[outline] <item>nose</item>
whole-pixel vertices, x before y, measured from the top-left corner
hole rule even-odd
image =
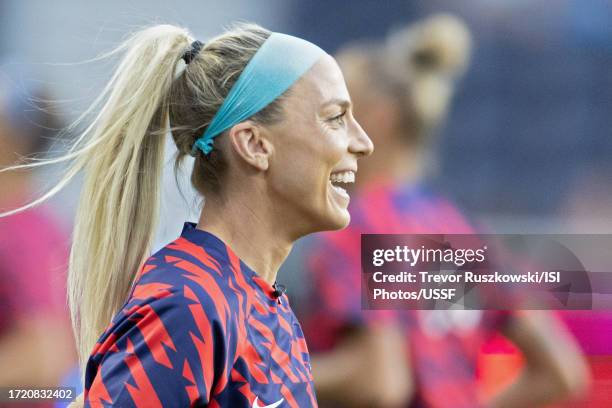
[[[349,147],[350,152],[356,154],[360,156],[368,156],[372,154],[374,150],[374,146],[372,141],[367,134],[356,120],[353,120],[354,124],[353,128],[351,132],[351,136],[350,140]]]

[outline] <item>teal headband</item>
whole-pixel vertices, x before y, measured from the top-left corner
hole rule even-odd
[[[279,33],[272,33],[251,59],[239,77],[210,123],[204,133],[194,144],[191,154],[195,156],[198,148],[207,155],[212,151],[214,138],[226,130],[237,124],[246,120],[264,108],[284,93],[288,89],[321,57],[326,53],[317,46],[303,39]]]

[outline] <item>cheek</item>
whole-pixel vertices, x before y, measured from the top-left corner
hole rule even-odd
[[[287,138],[288,143],[283,144],[283,155],[288,158],[293,167],[300,167],[310,172],[316,172],[316,170],[321,170],[329,172],[343,157],[346,153],[348,149],[348,138],[345,131],[341,129],[332,129],[323,123],[314,123],[307,126],[302,126],[296,127],[296,133]]]
[[[315,173],[318,167],[312,162],[310,153],[296,144],[293,148],[285,152],[277,151],[277,157],[273,165],[270,169],[271,180],[273,189],[286,199],[303,199],[304,192],[312,188],[316,180]]]
[[[296,211],[303,217],[309,218],[315,214],[321,214],[322,211],[326,211],[328,205],[329,185],[328,187],[329,172],[328,167],[314,161],[310,154],[294,154],[287,158],[282,167],[276,167],[272,175],[271,182],[272,195],[275,201],[292,212]]]
[[[312,200],[321,201],[321,193],[327,194],[329,175],[331,171],[342,159],[348,150],[348,139],[341,129],[332,130],[321,123],[296,123],[291,132],[287,132],[281,135],[283,141],[278,146],[275,153],[275,160],[271,169],[273,176],[272,180],[275,190],[286,199],[307,201],[312,205]]]
[[[319,158],[321,162],[328,166],[329,166],[328,171],[341,161],[348,150],[348,138],[344,129],[325,129],[318,135],[317,152],[316,154]]]

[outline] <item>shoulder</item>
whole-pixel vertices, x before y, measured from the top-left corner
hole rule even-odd
[[[186,245],[176,241],[156,253],[146,261],[139,273],[126,302],[97,343],[88,364],[87,386],[97,389],[107,389],[112,397],[116,395],[119,401],[127,397],[124,391],[126,381],[135,379],[132,368],[139,367],[142,381],[150,381],[154,390],[172,390],[173,395],[182,390],[186,377],[197,386],[200,395],[208,395],[218,378],[235,359],[237,340],[238,320],[232,312],[227,289],[215,268],[216,263],[191,248],[185,255],[175,249],[173,245]],[[176,397],[158,393],[158,397],[170,401]]]
[[[236,322],[232,320],[228,308],[218,305],[218,299],[212,301],[197,284],[190,282],[188,278],[166,278],[166,274],[172,274],[178,271],[167,265],[161,265],[156,269],[148,268],[146,263],[142,274],[133,287],[129,297],[97,342],[91,356],[90,361],[94,367],[105,364],[107,368],[115,366],[114,359],[121,365],[127,355],[144,356],[142,362],[146,369],[154,372],[165,367],[183,367],[185,361],[200,366],[206,362],[201,359],[213,358],[216,353],[223,355],[231,354],[232,345],[229,340],[236,330]],[[204,345],[215,345],[211,349]]]
[[[148,260],[142,268],[132,288],[127,302],[121,312],[130,315],[143,309],[156,311],[158,309],[166,314],[172,315],[179,313],[193,317],[198,324],[204,318],[210,321],[220,321],[225,326],[230,319],[229,312],[230,308],[229,301],[231,290],[223,279],[217,279],[214,272],[191,260],[172,256],[162,252]]]
[[[143,307],[154,309],[160,308],[167,313],[170,309],[190,314],[198,323],[205,319],[211,322],[219,322],[224,329],[229,325],[237,323],[230,311],[238,308],[235,288],[228,276],[230,267],[226,265],[227,261],[218,255],[181,237],[167,245],[147,259],[136,278],[127,302],[122,311],[131,314]]]

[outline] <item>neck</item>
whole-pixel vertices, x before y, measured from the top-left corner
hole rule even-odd
[[[217,236],[235,252],[237,256],[267,282],[271,285],[275,283],[278,270],[288,255],[292,247],[293,241],[280,233],[282,229],[278,222],[279,217],[272,214],[269,208],[263,205],[257,206],[256,200],[248,199],[249,194],[240,194],[240,195],[225,199],[207,198],[199,220],[197,228],[207,231]]]

